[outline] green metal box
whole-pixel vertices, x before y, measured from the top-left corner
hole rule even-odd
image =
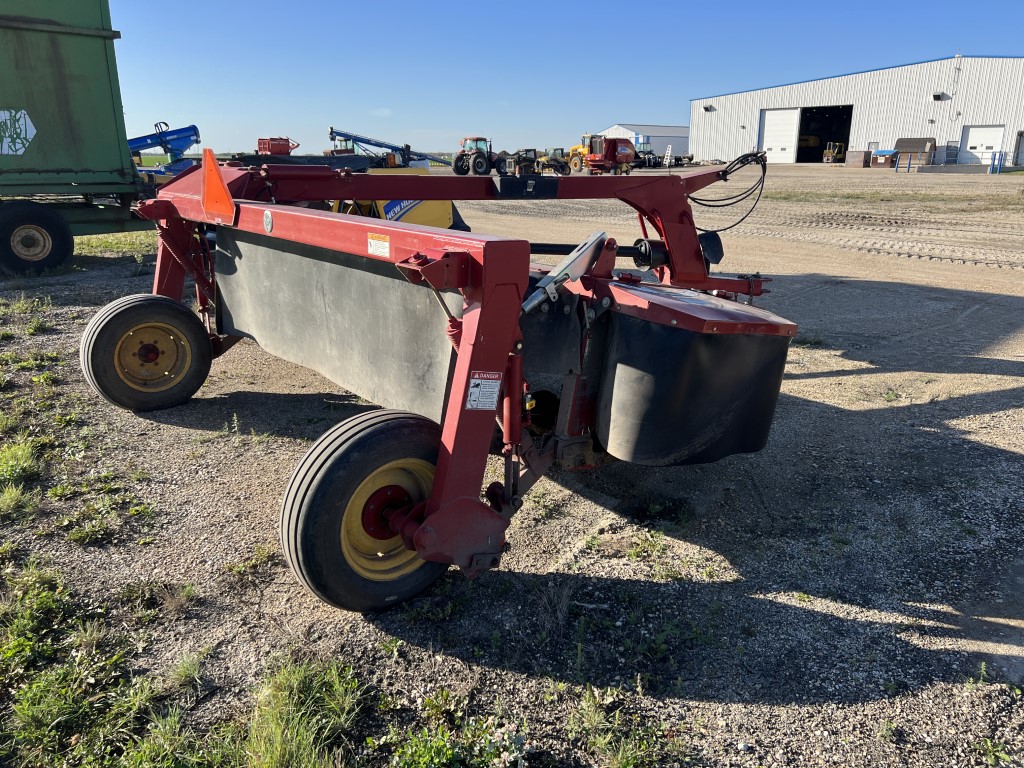
[[[120,34],[112,30],[108,0],[5,0],[0,17],[0,194],[58,193],[65,185],[67,193],[128,193],[139,190],[141,182],[128,149],[113,42]]]
[[[151,193],[151,187],[139,176],[128,147],[113,42],[121,35],[112,29],[108,0],[4,0],[0,7],[0,272],[38,272],[59,266],[72,254],[72,236],[149,228],[153,225],[131,216],[132,202]]]

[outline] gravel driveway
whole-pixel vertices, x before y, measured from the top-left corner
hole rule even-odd
[[[454,570],[407,607],[367,617],[332,610],[301,589],[276,552],[280,494],[308,445],[334,423],[370,406],[316,375],[273,358],[245,342],[215,361],[209,381],[186,406],[140,416],[118,410],[90,393],[77,368],[77,344],[86,321],[106,301],[150,288],[153,260],[103,254],[75,257],[79,271],[35,280],[0,280],[0,300],[37,299],[47,331],[24,335],[12,313],[0,353],[56,352],[61,393],[79,418],[87,446],[61,470],[74,478],[93,469],[114,472],[157,512],[145,526],[129,522],[103,545],[87,546],[38,531],[74,510],[75,500],[46,497],[38,521],[3,523],[5,538],[46,557],[82,595],[105,602],[142,580],[195,585],[199,599],[175,618],[141,630],[136,673],[159,675],[187,653],[204,652],[205,691],[187,703],[185,718],[198,729],[246,712],[266,667],[280,654],[342,659],[394,705],[375,723],[421,723],[425,701],[444,689],[471,711],[521,725],[528,741],[527,765],[625,765],[581,719],[590,707],[606,713],[611,742],[635,749],[639,764],[726,766],[1018,766],[1024,758],[1024,220],[1024,176],[942,176],[822,167],[772,168],[760,208],[726,236],[722,271],[771,275],[773,292],[756,303],[798,323],[771,439],[765,451],[697,467],[649,468],[617,463],[593,471],[552,473],[536,486],[513,521],[502,567],[470,583]],[[626,244],[637,238],[635,216],[607,201],[459,205],[473,231],[574,243],[599,227]],[[698,225],[722,225],[736,215],[696,210]],[[8,392],[31,389],[28,371],[11,370]],[[363,762],[380,765],[387,759],[368,747]]]

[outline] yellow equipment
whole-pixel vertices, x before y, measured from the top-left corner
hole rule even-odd
[[[583,134],[580,144],[572,146],[567,154],[570,170],[575,173],[580,173],[586,165],[585,160],[586,156],[590,151],[590,140],[594,134]]]
[[[838,142],[829,142],[823,154],[823,163],[837,163],[845,161],[845,144]]]
[[[451,201],[389,200],[357,200],[353,201],[333,201],[332,211],[392,221],[424,225],[445,229],[451,228],[453,221],[453,207]],[[371,174],[401,174],[430,175],[429,168],[407,167],[398,168],[372,168],[367,171]]]

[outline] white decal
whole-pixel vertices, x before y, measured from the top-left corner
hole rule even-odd
[[[0,109],[0,155],[22,155],[37,132],[28,114],[25,110],[18,110]]]
[[[372,256],[376,256],[384,258],[390,258],[390,240],[389,236],[375,233],[368,233],[368,254]]]
[[[490,372],[472,371],[470,378],[470,383],[466,406],[466,410],[486,410],[493,411],[497,409],[501,384],[502,374],[498,372]]]

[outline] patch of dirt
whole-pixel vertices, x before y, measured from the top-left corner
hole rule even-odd
[[[470,583],[453,570],[426,594],[393,611],[364,617],[333,610],[305,592],[278,556],[243,577],[228,568],[277,543],[281,494],[293,469],[313,441],[334,423],[369,407],[308,370],[282,362],[245,341],[214,362],[209,380],[190,404],[139,416],[112,407],[89,391],[77,368],[77,346],[84,325],[100,304],[148,288],[152,278],[129,259],[85,258],[78,273],[36,280],[0,281],[0,298],[50,296],[48,333],[0,342],[0,351],[55,350],[64,362],[61,385],[88,425],[94,468],[134,474],[133,491],[158,509],[149,539],[88,548],[5,523],[5,536],[49,558],[77,589],[102,601],[140,580],[196,585],[198,600],[146,637],[139,668],[160,675],[185,654],[212,648],[204,669],[212,688],[186,715],[200,726],[245,710],[268,662],[288,649],[345,660],[409,714],[441,686],[468,698],[471,709],[525,719],[537,764],[598,764],[566,727],[583,686],[619,687],[648,721],[665,723],[697,764],[710,766],[983,765],[982,740],[1001,743],[1018,762],[1024,755],[1024,709],[1013,687],[1024,684],[1020,553],[1024,547],[1024,318],[1022,177],[946,176],[803,167],[771,169],[764,202],[744,225],[725,234],[725,272],[770,274],[773,292],[756,303],[799,323],[769,444],[764,451],[695,467],[649,468],[618,463],[579,473],[553,472],[536,486],[513,521],[502,567]],[[599,227],[626,244],[639,236],[634,213],[611,201],[460,204],[472,230],[549,242],[578,242]],[[701,226],[730,224],[736,213],[696,210]],[[45,513],[57,517],[72,503],[52,500]]]

